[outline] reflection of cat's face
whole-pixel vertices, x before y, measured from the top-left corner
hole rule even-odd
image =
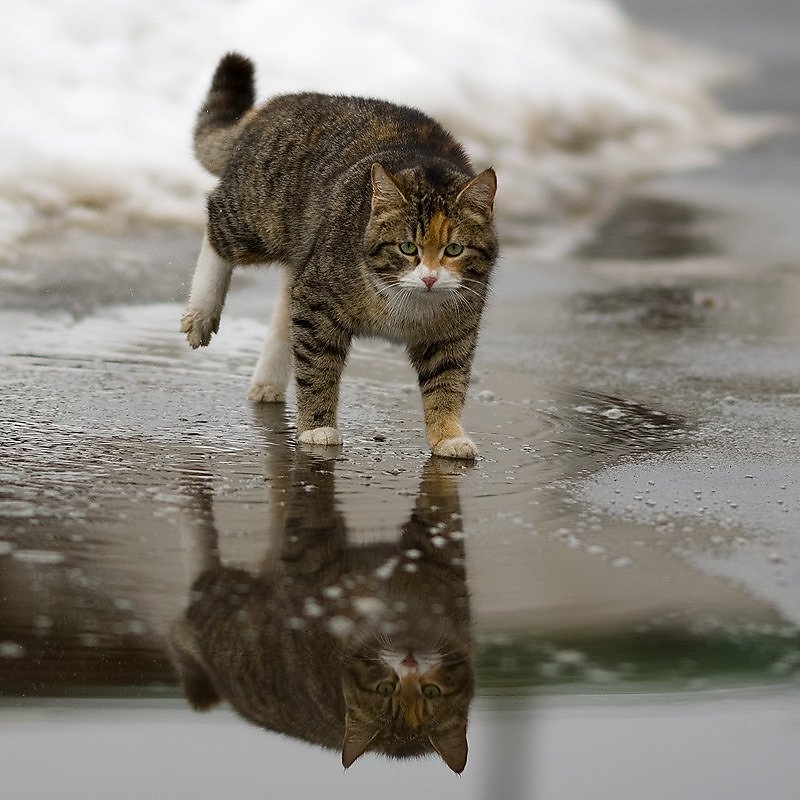
[[[465,766],[467,754],[466,727],[469,704],[474,690],[473,675],[468,652],[463,646],[449,641],[435,649],[375,642],[363,645],[349,656],[344,673],[343,686],[347,709],[346,735],[343,750],[343,762],[347,767],[366,750],[375,751],[398,757],[413,756],[436,751],[455,772],[461,772]]]

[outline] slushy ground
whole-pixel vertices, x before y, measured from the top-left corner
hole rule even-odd
[[[211,489],[215,524],[225,558],[255,568],[270,543],[271,488],[294,464],[293,407],[257,408],[245,400],[248,382],[278,285],[269,271],[236,274],[219,335],[208,349],[191,353],[177,330],[201,234],[195,230],[139,230],[117,236],[74,233],[30,246],[31,282],[2,295],[0,379],[2,533],[0,537],[0,760],[4,797],[220,797],[395,797],[796,798],[800,779],[800,632],[800,232],[800,139],[788,132],[707,172],[644,184],[575,255],[552,262],[536,257],[535,229],[507,237],[486,319],[465,419],[483,458],[457,470],[477,657],[478,691],[470,721],[470,761],[461,779],[434,760],[398,765],[367,755],[343,775],[337,756],[250,726],[223,709],[201,717],[184,705],[164,648],[166,630],[186,603],[189,571],[182,539],[194,476]],[[345,515],[353,542],[395,538],[414,505],[426,460],[417,389],[401,351],[378,342],[357,344],[343,383],[340,424],[346,442],[334,465],[334,503]],[[776,80],[731,96],[746,111],[797,109],[798,83]],[[781,26],[764,19],[751,35],[772,74],[797,63],[779,47]]]

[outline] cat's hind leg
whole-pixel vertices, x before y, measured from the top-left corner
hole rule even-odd
[[[269,329],[254,372],[248,395],[250,400],[263,403],[283,402],[292,367],[291,332],[291,317],[289,307],[290,281],[288,269],[284,268],[283,285],[274,309]]]
[[[189,344],[193,348],[209,345],[212,334],[218,331],[220,319],[231,277],[232,265],[218,254],[211,244],[207,232],[204,237],[191,285],[189,303],[181,318],[181,332],[185,333]]]

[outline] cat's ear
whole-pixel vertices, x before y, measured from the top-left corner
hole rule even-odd
[[[346,717],[346,725],[345,734],[342,747],[342,763],[345,768],[349,768],[357,759],[367,751],[373,740],[377,737],[379,730],[363,724],[352,721],[349,712]]]
[[[434,732],[429,735],[429,740],[434,749],[452,771],[459,774],[464,770],[467,761],[468,747],[466,733],[466,722],[444,732]]]
[[[469,206],[482,214],[487,220],[492,218],[493,210],[493,204],[497,186],[496,174],[492,168],[488,168],[467,183],[458,195],[457,202]]]
[[[372,205],[373,211],[376,207],[383,206],[397,206],[406,203],[406,199],[399,187],[395,179],[381,164],[376,162],[371,166],[372,198]]]
[[[204,667],[197,653],[197,647],[188,624],[182,619],[172,625],[170,632],[169,648],[174,666],[179,675],[184,693],[191,706],[198,711],[206,711],[220,701],[220,696],[214,684],[212,677]]]

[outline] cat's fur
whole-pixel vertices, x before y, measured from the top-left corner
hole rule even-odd
[[[202,711],[224,698],[244,717],[264,727],[340,751],[346,768],[368,750],[403,759],[436,751],[455,772],[462,772],[467,760],[466,720],[474,686],[463,546],[460,536],[460,515],[453,477],[442,473],[436,462],[426,465],[416,506],[397,543],[348,545],[346,526],[333,498],[333,462],[316,461],[298,451],[276,558],[265,561],[259,574],[225,567],[219,562],[208,481],[199,483],[192,505],[186,507],[195,538],[206,552],[204,570],[194,583],[191,604],[171,632],[172,657],[190,704]]]
[[[492,219],[497,177],[490,168],[476,175],[461,146],[437,123],[417,110],[376,100],[307,93],[275,97],[260,108],[254,108],[253,64],[241,55],[229,54],[220,61],[195,128],[195,152],[201,164],[221,179],[208,199],[208,225],[181,328],[193,348],[207,345],[218,326],[233,266],[277,261],[285,267],[285,285],[253,377],[249,398],[262,402],[282,401],[293,365],[297,391],[297,433],[302,442],[327,445],[341,444],[337,415],[340,378],[353,337],[377,335],[404,344],[420,381],[427,442],[435,455],[473,459],[477,452],[460,421],[490,275],[497,255],[497,241]]]

